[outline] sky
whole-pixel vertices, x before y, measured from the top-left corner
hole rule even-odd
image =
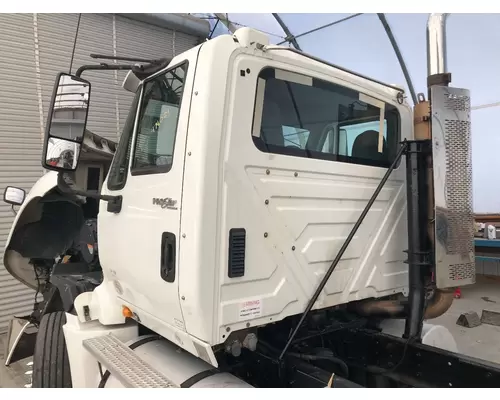
[[[471,90],[472,107],[500,101],[500,14],[451,14],[447,20],[448,71],[452,73],[452,86]],[[363,14],[354,18],[300,37],[296,40],[303,51],[342,66],[388,83],[407,87],[403,74],[388,38],[376,14]],[[500,161],[500,135],[496,130],[495,115],[500,115],[500,106],[472,111],[472,148],[474,211],[479,213],[488,212],[500,213]],[[401,50],[417,93],[426,93],[427,62],[426,51],[426,25],[428,14],[385,14]],[[297,35],[352,15],[348,14],[279,14],[293,35]],[[250,26],[270,34],[271,42],[276,44],[282,41],[285,35],[272,14],[239,14],[233,13],[228,15],[230,20],[238,26]],[[217,24],[216,35],[228,32],[222,24]]]

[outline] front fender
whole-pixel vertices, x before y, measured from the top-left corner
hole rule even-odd
[[[29,287],[36,290],[37,286],[37,280],[33,270],[33,266],[29,263],[30,259],[24,257],[16,251],[10,248],[12,238],[15,232],[28,223],[37,221],[40,217],[42,208],[39,203],[43,197],[57,187],[57,183],[58,173],[54,171],[50,171],[46,173],[37,181],[29,192],[24,202],[18,211],[10,230],[5,247],[3,263],[6,269],[15,279]]]

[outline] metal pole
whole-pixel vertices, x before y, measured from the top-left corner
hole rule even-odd
[[[301,50],[301,49],[297,41],[295,36],[292,34],[287,26],[281,18],[277,13],[272,13],[275,19],[283,30],[286,35],[286,41],[289,41],[296,49]]]
[[[392,31],[386,18],[384,13],[377,13],[378,16],[391,43],[401,68],[409,89],[414,105],[418,104],[418,99],[408,70],[401,52]]]
[[[237,29],[237,28],[234,24],[230,22],[227,16],[227,14],[221,13],[214,13],[214,14],[227,28],[231,33],[234,33]]]
[[[383,187],[398,163],[407,147],[407,142],[404,140],[394,160],[377,187],[374,192],[342,246],[322,280],[314,293],[300,319],[293,332],[290,336],[285,346],[280,355],[278,360],[281,361],[307,316],[311,310],[325,286],[334,270],[357,231]]]
[[[427,167],[426,162],[427,156],[430,149],[430,141],[409,141],[406,153],[406,175],[407,197],[408,241],[408,263],[409,285],[408,305],[405,328],[404,338],[420,339],[422,329],[425,304],[425,278],[430,272],[430,255],[429,242],[427,234],[428,196],[428,188],[426,180]]]

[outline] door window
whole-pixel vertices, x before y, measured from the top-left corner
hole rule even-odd
[[[179,113],[183,95],[184,83],[187,67],[187,63],[178,66],[155,78],[145,83],[139,118],[135,143],[135,148],[131,168],[132,175],[152,174],[168,172],[172,167]]]

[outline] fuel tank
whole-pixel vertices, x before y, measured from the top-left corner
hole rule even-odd
[[[211,365],[183,350],[166,340],[153,335],[149,336],[150,335],[137,338],[127,344],[136,352],[138,356],[159,372],[164,375],[177,386],[184,388],[251,388],[253,387],[235,376],[228,373],[218,371]],[[100,381],[99,387],[104,388],[124,388],[124,386],[112,375],[106,371]]]

